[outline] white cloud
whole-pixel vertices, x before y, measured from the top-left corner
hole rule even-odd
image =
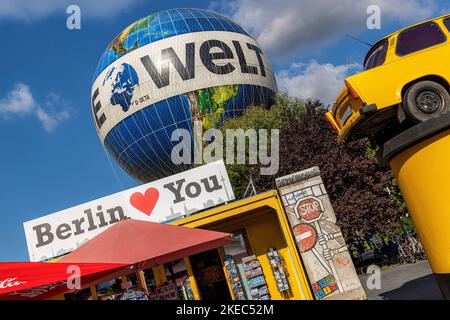
[[[277,73],[277,82],[280,90],[288,92],[290,95],[305,99],[318,99],[327,104],[331,104],[337,95],[343,87],[344,79],[350,75],[361,70],[362,66],[358,64],[335,65],[331,64],[320,64],[313,60],[307,64],[293,63],[289,69],[283,70]]]
[[[4,115],[13,114],[19,115],[29,113],[36,107],[36,103],[29,89],[29,87],[23,84],[19,83],[15,87],[12,91],[7,94],[6,97],[0,100],[0,114]]]
[[[56,127],[59,123],[64,121],[68,119],[69,117],[69,113],[66,109],[60,112],[53,113],[49,113],[45,110],[41,108],[37,108],[39,109],[36,109],[36,114],[39,120],[42,124],[44,128],[47,132],[53,132]]]
[[[16,19],[28,21],[32,21],[47,17],[48,16],[57,13],[64,15],[66,14],[66,10],[69,5],[76,5],[80,6],[82,18],[115,16],[138,0],[99,0],[95,1],[91,0],[0,0],[0,21],[3,19]]]
[[[41,123],[45,131],[52,133],[58,124],[69,119],[70,117],[70,113],[68,109],[68,103],[58,95],[54,93],[50,93],[46,98],[42,106],[36,102],[28,86],[19,82],[10,92],[6,94],[6,98],[0,99],[0,116],[5,119],[10,119],[15,116],[21,116],[34,114]]]
[[[438,10],[435,0],[341,0],[337,1],[321,0],[243,0],[225,1],[213,2],[210,9],[220,10],[248,30],[251,34],[255,36],[262,47],[276,58],[282,58],[310,50],[319,48],[343,35],[347,32],[358,33],[365,30],[368,16],[366,12],[369,5],[380,5],[382,17],[382,24],[392,21],[415,22],[425,19],[434,15]]]

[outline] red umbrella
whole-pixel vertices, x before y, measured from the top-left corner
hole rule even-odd
[[[128,219],[115,224],[105,231],[87,242],[55,263],[32,262],[0,263],[0,299],[45,299],[56,295],[75,290],[66,286],[74,269],[79,271],[81,289],[98,283],[131,273],[138,269],[126,266],[138,264],[140,269],[149,268],[158,264],[162,264],[228,244],[234,242],[231,234],[227,233],[162,224]]]
[[[158,264],[162,264],[195,254],[216,248],[234,242],[231,234],[221,232],[177,226],[165,224],[128,219],[119,222],[62,258],[59,262],[72,263],[85,262],[135,264],[142,263],[140,268],[148,268]]]
[[[122,269],[123,272],[126,265],[122,264],[92,263],[55,263],[33,262],[8,262],[6,263],[0,263],[0,300],[8,300],[12,299],[23,300],[42,300],[63,293],[72,291],[89,286],[89,284],[99,282],[106,277],[111,277]],[[80,283],[75,282],[77,277]],[[130,269],[127,273],[133,272]]]

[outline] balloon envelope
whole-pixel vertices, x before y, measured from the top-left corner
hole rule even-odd
[[[267,57],[258,44],[244,29],[224,16],[203,9],[172,9],[152,14],[135,22],[122,31],[110,44],[101,58],[95,74],[92,89],[92,109],[97,131],[102,142],[112,157],[133,177],[144,183],[189,169],[193,160],[194,138],[188,140],[180,138],[180,132],[187,132],[191,138],[195,128],[200,127],[202,132],[211,128],[217,128],[228,118],[241,115],[250,106],[255,105],[267,107],[273,104],[274,95],[277,89],[273,72]],[[173,161],[172,152],[180,144],[190,152],[190,162],[179,164]]]

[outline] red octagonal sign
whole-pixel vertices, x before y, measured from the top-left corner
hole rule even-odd
[[[318,220],[321,216],[324,210],[321,200],[315,197],[311,196],[299,200],[295,207],[295,211],[298,218],[310,222]]]

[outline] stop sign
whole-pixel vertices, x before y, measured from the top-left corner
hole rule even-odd
[[[312,226],[308,224],[299,224],[293,228],[293,231],[296,241],[298,244],[301,252],[305,252],[313,248],[315,245],[317,241],[317,233],[313,226]]]
[[[295,207],[295,211],[298,218],[310,222],[318,220],[321,216],[323,212],[323,206],[321,200],[315,197],[311,196],[299,200]]]

